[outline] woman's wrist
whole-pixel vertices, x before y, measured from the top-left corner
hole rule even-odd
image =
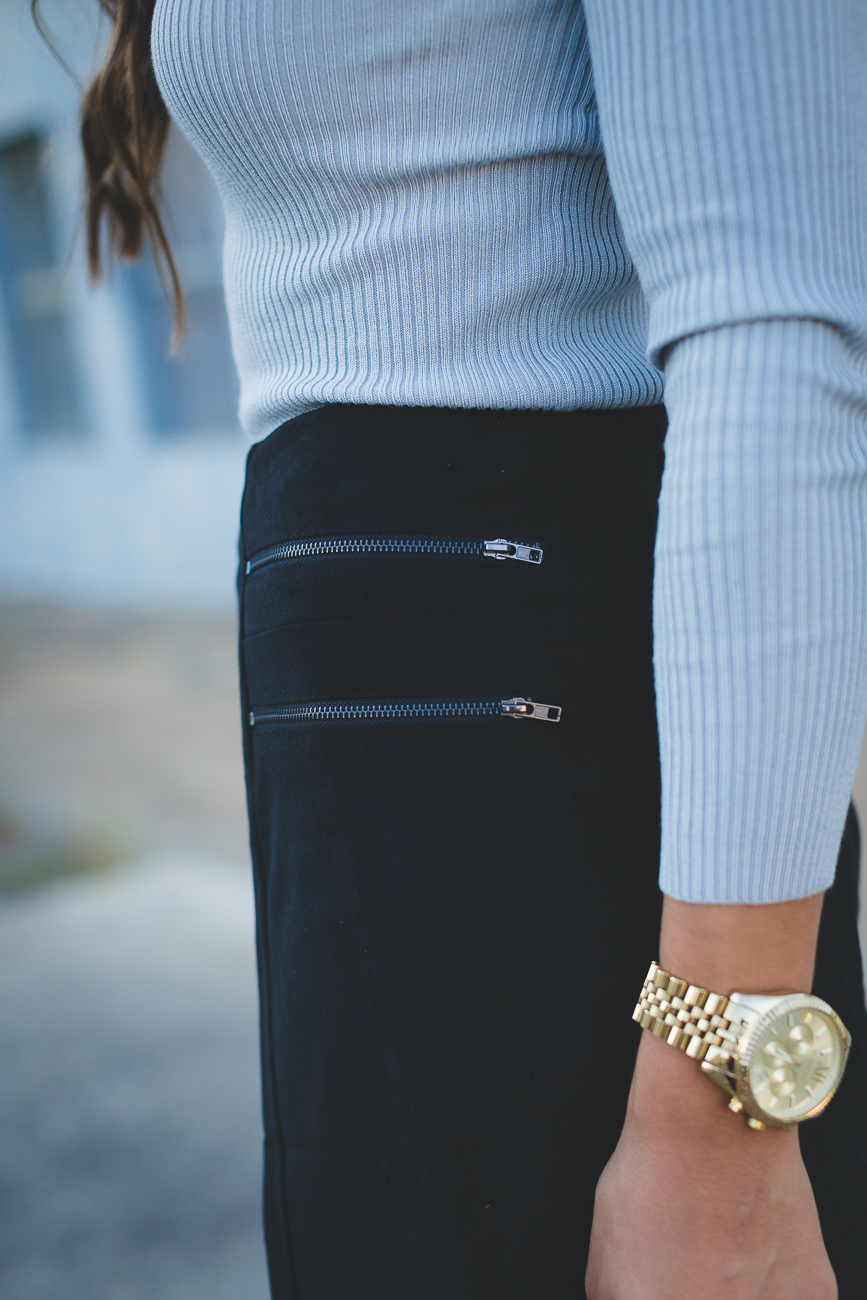
[[[811,987],[822,895],[786,903],[753,906],[692,904],[665,897],[660,944],[660,966],[679,977],[719,993],[807,992]],[[629,1121],[645,1131],[685,1133],[690,1130],[718,1130],[721,1140],[735,1141],[754,1138],[742,1123],[734,1123],[724,1093],[698,1067],[698,1063],[649,1034],[642,1035],[630,1099]]]
[[[710,1150],[737,1148],[743,1144],[753,1150],[758,1136],[730,1111],[726,1093],[715,1084],[695,1061],[648,1033],[643,1033],[638,1051],[628,1105],[627,1127],[636,1137],[688,1147],[694,1141],[704,1142]],[[797,1131],[769,1130],[772,1143],[779,1137],[797,1140]]]
[[[734,991],[760,993],[783,992],[807,992],[811,989],[823,893],[806,898],[781,903],[750,905],[689,904],[666,896],[664,902],[659,955],[660,966],[683,979],[726,995]]]

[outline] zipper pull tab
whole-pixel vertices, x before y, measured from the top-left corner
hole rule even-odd
[[[542,704],[521,697],[517,697],[499,702],[501,716],[517,719],[535,719],[559,722],[561,715],[561,707]]]
[[[511,542],[505,539],[497,539],[484,542],[484,556],[501,560],[512,559],[538,564],[542,562],[543,552],[540,547]]]

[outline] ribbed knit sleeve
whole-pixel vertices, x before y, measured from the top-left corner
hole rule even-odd
[[[837,329],[817,322],[792,320],[741,324],[693,336],[673,349],[666,372],[670,419],[657,544],[654,604],[656,677],[663,783],[662,888],[674,897],[706,902],[767,902],[808,895],[831,884],[863,732],[867,692],[867,386]]]
[[[668,894],[694,902],[762,903],[809,895],[831,883],[867,709],[867,160],[867,24],[856,0],[586,0],[592,60],[608,169],[624,235],[649,304],[649,357],[664,360],[669,427],[658,537],[655,588],[655,660],[663,783],[661,885]]]

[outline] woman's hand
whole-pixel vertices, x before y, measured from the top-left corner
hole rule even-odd
[[[835,1300],[838,1290],[825,1249],[810,1183],[800,1153],[797,1131],[753,1131],[727,1109],[725,1096],[690,1059],[644,1033],[639,1053],[625,1125],[619,1144],[598,1185],[587,1277],[587,1300],[823,1300]]]
[[[686,1056],[646,1033],[642,1035],[623,1133],[598,1185],[586,1286],[590,1300],[836,1300],[837,1287],[824,1245],[812,1190],[801,1158],[797,1131],[752,1130],[728,1109],[726,1095]],[[716,992],[773,992],[810,990],[822,896],[786,903],[755,906],[718,906],[665,900],[659,957],[664,968]]]

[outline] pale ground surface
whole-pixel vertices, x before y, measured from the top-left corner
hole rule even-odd
[[[260,1227],[260,1130],[252,908],[243,799],[233,625],[229,619],[159,618],[0,605],[0,1297],[4,1300],[267,1300]],[[863,760],[855,790],[863,815],[867,810],[867,764]]]
[[[0,907],[0,963],[2,1062],[0,1101],[0,1292],[5,1300],[265,1300],[267,1293],[260,1225],[260,1133],[251,903],[246,878],[238,868],[185,854],[157,856],[110,875],[54,885]]]
[[[253,927],[236,701],[234,631],[231,620],[159,619],[8,606],[0,608],[0,880],[0,1018],[0,1296],[5,1300],[265,1300],[267,1289],[260,1223],[260,1123]]]

